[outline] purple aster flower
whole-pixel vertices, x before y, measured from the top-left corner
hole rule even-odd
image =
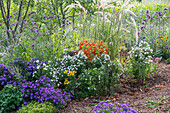
[[[164,11],[163,14],[166,14],[168,12]]]
[[[25,98],[28,97],[27,93],[26,95],[25,93]]]
[[[24,93],[25,91],[25,89],[21,89],[21,92]]]
[[[18,57],[17,58],[17,59],[21,59],[23,57],[20,56]]]
[[[33,38],[30,40],[35,40],[37,38]]]
[[[22,87],[25,88],[28,86],[24,84],[23,85],[22,83]]]
[[[11,15],[8,17],[11,18],[13,16]]]
[[[36,11],[31,11],[31,14],[36,13]]]
[[[0,40],[0,43],[4,42],[2,41],[4,40]]]
[[[17,108],[18,110],[22,108],[21,106]]]
[[[15,23],[10,24],[13,26],[15,26]]]
[[[15,21],[16,24],[18,24],[18,21]]]
[[[29,103],[24,101],[24,103],[23,101],[24,105],[28,104]]]
[[[146,12],[148,15],[149,11],[149,10],[147,10]]]
[[[145,27],[146,26],[141,26],[141,30],[143,30]]]
[[[46,86],[51,87],[51,85],[47,83]]]
[[[148,13],[147,16],[149,20],[151,17]]]
[[[54,12],[51,12],[51,14],[54,14]]]
[[[0,22],[0,27],[2,25]]]
[[[147,21],[147,19],[143,19],[143,21]]]
[[[54,24],[53,29],[56,28],[56,24],[55,26]]]
[[[32,22],[33,25],[36,25],[36,22]]]
[[[164,15],[160,14],[158,15],[161,17]]]
[[[164,10],[168,10],[168,8],[164,8]]]
[[[8,30],[8,32],[12,32],[12,30]]]

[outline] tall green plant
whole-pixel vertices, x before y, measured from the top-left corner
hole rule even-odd
[[[126,22],[127,12],[128,12],[135,16],[135,14],[129,9],[133,6],[130,5],[130,0],[126,0],[124,3],[118,4],[114,4],[107,1],[102,1],[98,0],[96,3],[97,7],[98,7],[98,11],[95,12],[93,16],[86,14],[87,10],[83,7],[82,8],[84,12],[82,16],[81,14],[79,19],[77,19],[78,22],[76,26],[76,27],[80,29],[76,31],[79,31],[81,37],[87,37],[95,40],[95,42],[102,40],[108,45],[110,51],[109,55],[110,53],[111,60],[114,60],[114,58],[119,56],[119,54],[118,54],[120,49],[121,41],[122,40],[124,35],[122,35],[124,30],[126,30],[125,27],[125,22],[128,23]],[[136,42],[138,42],[138,38],[136,24],[135,20],[133,18],[130,20],[132,25],[135,26],[136,30],[135,34],[136,38]]]

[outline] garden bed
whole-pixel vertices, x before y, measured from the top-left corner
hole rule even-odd
[[[170,16],[170,6],[167,0],[156,1],[150,0],[68,0],[40,0],[36,1],[32,0],[0,0],[0,91],[0,113],[8,113],[12,112],[23,113],[59,113],[75,113],[108,113],[113,112],[118,113],[123,112],[141,113],[145,112],[154,113],[169,113],[170,104],[169,100],[170,66],[170,34],[169,30]]]
[[[94,108],[94,104],[95,105],[102,100],[111,100],[114,104],[114,102],[118,102],[122,104],[125,103],[129,104],[129,106],[137,110],[139,113],[144,112],[149,113],[147,112],[152,113],[156,111],[162,113],[166,113],[170,112],[168,111],[170,107],[170,95],[167,94],[170,94],[170,65],[168,65],[164,62],[160,62],[157,69],[158,72],[156,73],[152,73],[153,79],[149,79],[148,81],[149,83],[149,87],[145,87],[137,88],[133,86],[129,86],[128,84],[125,85],[121,84],[119,85],[117,91],[113,92],[118,95],[113,96],[97,97],[88,97],[84,99],[76,100],[74,100],[67,105],[66,108],[61,110],[60,113],[89,113],[93,112]],[[152,106],[148,104],[152,102],[157,102]],[[163,105],[154,105],[157,103],[161,104]],[[151,101],[147,103],[146,101],[149,101],[150,99]]]

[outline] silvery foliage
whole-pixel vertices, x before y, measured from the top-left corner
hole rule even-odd
[[[141,64],[142,63],[149,64],[154,61],[151,60],[151,56],[150,55],[153,51],[150,47],[150,46],[147,42],[143,41],[142,41],[139,43],[140,44],[133,47],[132,46],[132,50],[129,52],[131,61],[132,59],[136,62],[135,63]]]

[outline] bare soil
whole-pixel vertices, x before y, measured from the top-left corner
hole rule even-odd
[[[129,84],[124,82],[125,81],[121,80],[121,83],[114,92],[117,95],[112,96],[96,97],[88,97],[84,99],[76,100],[74,100],[69,103],[68,104],[65,109],[61,109],[60,112],[61,113],[94,113],[94,108],[95,104],[96,104],[102,100],[111,100],[114,104],[114,102],[118,102],[121,104],[130,104],[128,105],[139,112],[137,113],[170,113],[170,65],[167,65],[166,62],[162,62],[158,64],[157,73],[156,72],[151,74],[152,76],[152,78],[147,79],[147,82],[148,86],[132,85]],[[163,103],[152,107],[145,101],[149,101],[149,100],[153,101],[157,103],[159,102]]]

